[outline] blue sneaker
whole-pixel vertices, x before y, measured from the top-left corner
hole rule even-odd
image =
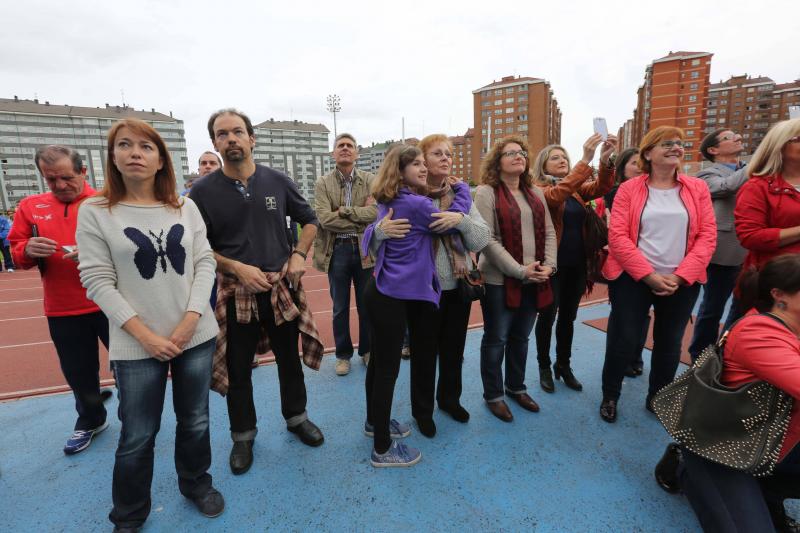
[[[409,467],[419,462],[422,455],[418,449],[410,447],[397,441],[393,441],[389,449],[383,454],[379,454],[373,449],[371,456],[371,464],[375,467]]]
[[[105,430],[109,426],[107,421],[102,424],[102,425],[90,430],[75,430],[73,434],[67,442],[63,450],[65,454],[70,455],[78,453],[89,447],[94,436]]]
[[[390,438],[394,440],[404,438],[410,435],[411,431],[410,426],[401,423],[394,419],[390,419]],[[364,430],[365,435],[369,437],[374,437],[374,426],[365,421]]]

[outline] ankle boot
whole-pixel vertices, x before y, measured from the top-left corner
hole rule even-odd
[[[563,379],[565,385],[574,390],[578,391],[582,391],[582,385],[575,377],[570,366],[561,366],[557,363],[555,363],[553,368],[555,377],[556,380]]]
[[[553,376],[549,366],[545,367],[542,367],[539,369],[540,373],[540,385],[543,390],[548,393],[553,393],[555,390]]]

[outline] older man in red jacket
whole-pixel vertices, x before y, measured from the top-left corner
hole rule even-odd
[[[95,303],[87,299],[85,290],[81,285],[77,266],[78,254],[75,248],[75,236],[78,208],[82,200],[96,193],[85,181],[87,170],[77,152],[69,147],[52,145],[39,148],[35,156],[35,163],[51,192],[30,196],[20,201],[9,237],[15,264],[26,270],[38,265],[42,277],[44,292],[44,309],[52,339],[57,351],[63,373],[74,394],[78,415],[73,434],[64,446],[64,454],[75,454],[87,448],[95,435],[107,427],[107,414],[102,402],[111,395],[109,391],[99,391],[99,340],[108,347],[108,321]]]

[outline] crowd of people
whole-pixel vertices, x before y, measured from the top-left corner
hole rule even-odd
[[[366,367],[364,433],[374,440],[369,462],[376,467],[412,466],[423,453],[405,442],[413,428],[392,417],[392,403],[406,342],[410,353],[411,403],[416,430],[428,439],[436,437],[435,408],[463,424],[471,418],[461,401],[464,346],[472,301],[480,300],[484,323],[479,363],[484,399],[490,413],[506,423],[515,419],[505,397],[531,413],[541,410],[525,383],[530,335],[534,328],[540,387],[552,395],[559,380],[576,392],[584,388],[572,370],[572,340],[579,301],[598,282],[607,283],[611,308],[602,377],[601,420],[616,422],[623,379],[643,374],[642,352],[652,317],[653,339],[646,409],[651,410],[654,395],[676,377],[684,331],[699,295],[703,293],[690,351],[693,358],[716,340],[727,301],[732,300],[725,327],[734,326],[725,353],[726,385],[762,379],[800,399],[800,120],[783,121],[771,129],[746,167],[739,159],[743,138],[729,129],[710,132],[700,149],[710,164],[694,177],[683,175],[684,131],[670,126],[649,130],[638,148],[619,152],[616,137],[594,134],[584,142],[582,157],[574,166],[563,146],[549,145],[534,155],[523,137],[500,138],[483,158],[477,190],[451,176],[453,147],[445,135],[428,135],[416,146],[393,146],[376,175],[357,170],[358,144],[351,133],[336,136],[332,154],[336,168],[317,180],[312,207],[289,176],[253,161],[256,139],[250,118],[233,108],[211,114],[207,130],[215,151],[201,154],[200,175],[185,195],[178,191],[171,158],[162,137],[145,122],[126,118],[108,131],[106,183],[101,192],[90,189],[81,156],[69,146],[41,146],[33,161],[51,191],[24,199],[19,205],[8,237],[14,265],[39,269],[43,278],[45,312],[64,376],[73,391],[78,417],[63,452],[81,453],[108,424],[104,403],[112,393],[100,389],[98,340],[108,348],[119,401],[120,436],[115,459],[110,518],[117,531],[138,531],[149,515],[155,439],[159,431],[168,373],[171,377],[176,418],[175,464],[180,492],[208,518],[222,514],[225,503],[210,477],[209,389],[225,394],[232,442],[229,461],[233,475],[244,475],[254,463],[254,442],[258,431],[252,379],[253,357],[271,350],[277,363],[281,410],[287,429],[308,446],[322,446],[325,436],[309,417],[303,365],[319,370],[324,350],[303,287],[307,255],[329,278],[337,376],[349,375],[356,346],[350,334],[350,294],[354,289],[359,326],[358,354]],[[800,408],[796,402],[778,469],[765,483],[671,445],[655,472],[664,489],[684,491],[707,531],[800,530],[784,510],[783,499],[798,497]],[[782,326],[750,309],[779,315]],[[555,362],[550,358],[555,328]]]

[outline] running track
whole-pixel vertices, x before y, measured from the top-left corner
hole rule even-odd
[[[46,319],[43,315],[42,288],[37,269],[0,274],[0,401],[68,391],[59,367],[57,355],[50,338]],[[311,267],[309,259],[307,272],[303,279],[306,293],[327,353],[332,352],[334,348],[331,320],[332,306],[329,293],[327,276]],[[109,369],[107,353],[102,348],[101,359],[101,377],[104,385],[113,383]],[[470,328],[483,326],[480,305],[475,301],[470,319]],[[599,286],[584,300],[586,304],[606,299],[605,286]],[[354,299],[351,295],[351,320],[352,338],[357,339],[357,318]],[[273,361],[270,353],[260,359],[262,365]]]

